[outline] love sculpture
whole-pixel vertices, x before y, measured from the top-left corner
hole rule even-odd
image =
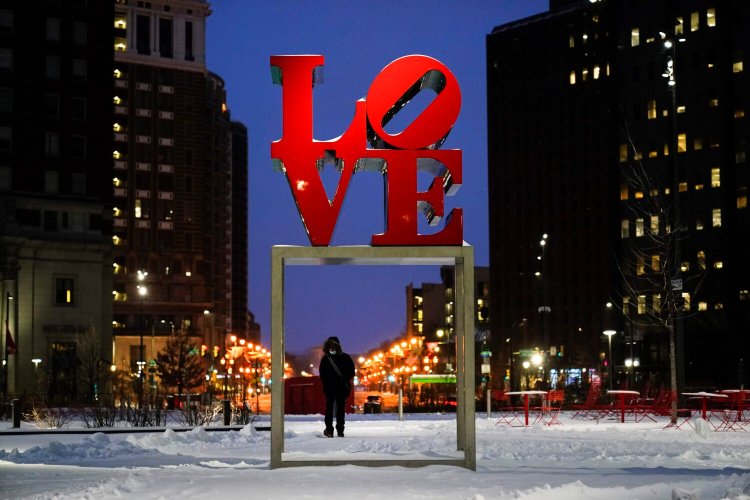
[[[282,138],[271,145],[271,155],[276,165],[286,176],[312,246],[329,246],[352,175],[357,172],[377,170],[386,177],[386,229],[384,233],[372,235],[371,246],[454,246],[463,244],[463,224],[462,209],[454,207],[448,215],[441,230],[430,234],[419,234],[417,216],[421,212],[430,226],[436,226],[444,217],[444,196],[455,194],[462,182],[462,164],[461,149],[439,150],[453,127],[460,111],[461,95],[456,78],[441,62],[427,56],[411,55],[400,58],[387,65],[372,82],[366,97],[357,101],[353,120],[344,134],[331,141],[316,141],[313,136],[312,90],[315,83],[316,68],[323,66],[323,55],[282,55],[270,57],[275,82],[282,85],[283,113]],[[423,89],[431,89],[438,95],[402,132],[391,134],[383,128],[401,109]],[[329,199],[318,172],[326,164],[333,164],[341,174],[333,200]],[[425,192],[417,191],[417,179],[419,171],[429,173],[435,177]]]

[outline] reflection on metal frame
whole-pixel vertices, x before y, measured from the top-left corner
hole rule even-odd
[[[475,410],[474,399],[474,340],[473,336],[474,272],[474,248],[464,242],[464,246],[431,246],[377,247],[364,246],[316,247],[272,246],[272,325],[272,380],[277,381],[271,387],[271,468],[302,466],[320,466],[352,464],[366,466],[399,466],[417,467],[440,464],[464,467],[472,470],[476,469]],[[323,459],[312,457],[308,460],[284,460],[284,392],[283,373],[285,345],[284,330],[284,268],[290,265],[453,265],[455,269],[455,281],[456,323],[455,327],[457,368],[456,377],[458,402],[457,413],[457,449],[464,456],[426,459]]]

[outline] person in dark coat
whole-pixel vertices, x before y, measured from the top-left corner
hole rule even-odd
[[[325,426],[324,435],[333,438],[333,419],[334,405],[336,409],[336,430],[339,437],[344,437],[346,400],[351,392],[351,382],[355,374],[354,362],[350,356],[343,352],[337,336],[327,338],[323,346],[323,356],[320,361],[319,372],[326,399]]]

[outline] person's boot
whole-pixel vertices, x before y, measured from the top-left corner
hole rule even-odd
[[[344,437],[344,430],[343,428],[341,429],[337,429],[337,433],[338,437]]]
[[[333,429],[325,429],[323,435],[328,438],[333,438]]]

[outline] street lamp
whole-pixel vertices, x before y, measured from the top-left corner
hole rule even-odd
[[[142,323],[140,329],[139,350],[137,363],[139,368],[138,372],[139,380],[139,407],[142,405],[143,395],[144,363],[144,331],[145,327]],[[141,323],[143,322],[144,314],[145,298],[148,292],[146,286],[142,283],[148,275],[148,272],[141,270],[137,270],[137,279],[139,283],[137,286],[138,293],[141,298]]]
[[[609,372],[609,379],[610,390],[613,389],[613,373],[612,350],[612,345],[611,340],[612,336],[616,334],[616,330],[604,330],[603,334],[607,336],[608,340],[609,356],[608,354]]]

